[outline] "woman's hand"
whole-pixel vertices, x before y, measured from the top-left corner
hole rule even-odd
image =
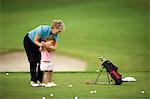
[[[42,41],[40,45],[39,51],[42,51],[43,49],[43,45],[44,47],[45,42]]]
[[[38,46],[40,47],[42,44],[39,42],[40,38],[38,35],[39,34],[36,34],[34,39],[34,43]]]

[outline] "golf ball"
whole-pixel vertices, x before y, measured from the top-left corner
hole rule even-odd
[[[94,90],[93,93],[96,93],[98,91]]]
[[[99,70],[96,70],[96,72],[99,72]]]
[[[141,93],[144,93],[144,91],[141,91]]]
[[[55,96],[52,94],[50,94],[50,96]]]
[[[69,84],[69,87],[72,87],[72,84]]]
[[[77,95],[76,97],[75,95],[75,99],[78,99]]]
[[[95,92],[91,91],[89,92],[92,94]]]
[[[44,97],[42,97],[42,99],[47,99]]]
[[[10,73],[6,73],[7,77],[9,74]]]

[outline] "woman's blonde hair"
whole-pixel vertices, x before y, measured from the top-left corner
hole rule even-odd
[[[52,28],[55,27],[61,30],[62,31],[66,30],[65,29],[65,25],[63,21],[61,20],[59,20],[55,19],[54,21],[53,19],[51,26]]]

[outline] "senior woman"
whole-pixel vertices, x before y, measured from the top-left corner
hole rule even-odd
[[[55,20],[53,21],[51,26],[45,25],[41,25],[34,29],[28,32],[26,36],[24,38],[24,46],[28,59],[30,66],[31,82],[31,86],[35,87],[39,86],[39,83],[41,83],[43,78],[43,73],[40,69],[40,66],[41,54],[39,50],[39,47],[42,46],[41,41],[45,41],[50,37],[52,37],[56,42],[54,45],[53,50],[52,48],[48,50],[52,50],[54,51],[57,47],[58,43],[57,43],[59,37],[60,31],[61,33],[64,29],[64,24],[62,20]],[[48,46],[47,48],[49,48]]]

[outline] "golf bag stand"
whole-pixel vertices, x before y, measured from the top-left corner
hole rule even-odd
[[[97,76],[95,81],[94,84],[97,84],[97,82],[100,76],[103,71],[104,67],[102,67],[101,72],[100,70],[98,75],[99,76]],[[108,80],[108,84],[111,84],[111,81],[109,77],[109,74],[106,70]]]
[[[118,71],[118,67],[117,67],[113,64],[111,64],[113,63],[108,60],[102,57],[99,57],[99,60],[103,62],[102,63],[101,66],[106,69],[108,80],[110,85],[110,82],[111,84],[109,77],[113,78],[112,79],[111,82],[113,80],[115,85],[121,85],[122,83],[122,77],[120,76],[122,76]],[[102,69],[95,82],[96,84],[97,82],[97,80],[100,75],[102,71]]]

